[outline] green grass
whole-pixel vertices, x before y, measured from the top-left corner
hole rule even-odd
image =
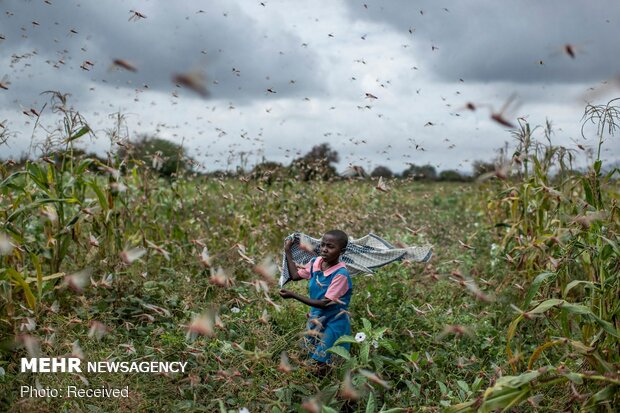
[[[436,406],[442,400],[458,398],[457,380],[472,382],[478,374],[492,374],[491,365],[503,363],[498,339],[507,320],[500,306],[480,303],[459,286],[445,278],[454,270],[479,274],[492,283],[498,276],[489,271],[489,230],[477,222],[477,212],[467,203],[476,187],[459,185],[397,184],[387,195],[374,190],[371,182],[295,184],[262,192],[254,185],[233,181],[214,182],[202,181],[179,181],[170,186],[160,180],[146,202],[140,196],[140,188],[130,186],[120,214],[125,231],[121,246],[143,236],[172,253],[169,261],[151,250],[144,258],[128,267],[121,265],[117,256],[79,243],[66,254],[65,273],[89,267],[96,282],[109,273],[115,275],[110,288],[88,286],[81,295],[64,288],[44,288],[41,301],[32,313],[21,307],[15,310],[12,322],[18,331],[21,317],[28,316],[36,320],[37,328],[29,334],[45,341],[44,328],[55,330],[53,341],[42,345],[42,353],[52,355],[70,354],[72,343],[78,339],[87,360],[130,359],[187,360],[199,383],[190,384],[187,377],[109,374],[85,375],[91,385],[129,386],[133,396],[131,410],[217,410],[220,399],[228,409],[246,406],[252,411],[263,411],[269,405],[284,411],[340,381],[344,369],[337,367],[327,379],[318,380],[302,365],[288,377],[277,371],[280,351],[287,350],[295,367],[303,357],[297,346],[307,310],[301,303],[279,300],[276,287],[271,289],[271,299],[284,308],[279,312],[245,282],[256,278],[251,267],[232,248],[237,242],[245,245],[247,254],[258,262],[267,254],[278,255],[284,235],[298,229],[317,235],[329,228],[340,227],[356,237],[371,231],[410,244],[430,242],[435,245],[435,256],[430,264],[392,264],[371,277],[355,277],[355,293],[352,301],[353,331],[361,331],[361,318],[367,318],[374,325],[388,328],[384,336],[392,351],[371,349],[385,363],[397,363],[382,373],[393,385],[392,390],[377,393],[377,400],[388,406]],[[92,405],[107,411],[128,408],[117,400],[19,400],[16,390],[21,384],[33,384],[35,376],[17,373],[17,359],[26,353],[18,349],[8,355],[2,386],[6,388],[6,406],[28,410],[89,410]],[[212,337],[187,341],[185,327],[195,314],[215,305],[225,326]],[[235,275],[235,283],[229,290],[209,284],[209,272],[200,265],[192,239],[202,239],[208,246],[216,267],[221,265]],[[41,385],[53,387],[81,382],[76,376],[58,374],[38,376]],[[403,354],[416,353],[433,358],[432,368],[420,363],[420,372],[399,361]],[[468,325],[476,335],[436,339],[446,325]],[[108,325],[110,332],[99,341],[87,336],[91,319]],[[100,223],[86,216],[80,223],[83,236],[96,231]],[[159,314],[146,308],[146,303],[167,309],[168,313]],[[258,321],[265,308],[271,317],[267,325]],[[458,239],[476,246],[472,251],[459,247]],[[120,345],[132,343],[136,354],[130,354]],[[49,309],[55,300],[61,305],[57,315]],[[436,382],[443,382],[448,390],[444,395]],[[414,236],[405,227],[422,230]],[[305,285],[294,285],[295,290],[305,291]],[[238,314],[230,311],[233,306],[242,309]],[[318,200],[306,200],[311,192]],[[289,222],[279,228],[275,221]],[[337,397],[328,402],[338,406]],[[416,313],[414,306],[428,314]]]

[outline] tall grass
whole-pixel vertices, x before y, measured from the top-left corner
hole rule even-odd
[[[508,327],[506,334],[506,354],[512,375],[501,377],[478,398],[457,406],[453,411],[510,409],[527,400],[534,406],[547,395],[566,395],[566,406],[578,406],[586,411],[600,408],[611,411],[618,406],[620,328],[620,221],[617,178],[620,172],[617,168],[606,173],[602,173],[601,149],[605,139],[614,139],[620,123],[619,99],[614,99],[606,105],[587,105],[583,119],[584,125],[593,124],[596,130],[596,156],[585,174],[572,173],[573,152],[566,148],[552,145],[550,124],[544,130],[545,143],[533,139],[534,130],[523,119],[514,135],[518,143],[513,159],[518,178],[504,181],[496,199],[488,205],[490,221],[499,229],[504,257],[515,270],[515,275],[504,279],[505,287],[529,285],[516,309],[518,314]]]

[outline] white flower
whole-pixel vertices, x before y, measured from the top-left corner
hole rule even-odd
[[[373,340],[371,343],[374,348],[377,349],[379,346],[379,344],[377,340]]]
[[[356,343],[357,342],[359,343],[363,342],[366,338],[366,334],[362,332],[358,332],[355,336]]]
[[[239,409],[239,413],[250,413],[249,409],[245,408],[247,407],[241,407],[243,408]]]
[[[237,307],[232,307],[231,310],[231,312],[236,314],[237,312],[238,314],[241,310]]]

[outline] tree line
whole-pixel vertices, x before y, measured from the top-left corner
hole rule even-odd
[[[235,170],[216,170],[202,173],[198,168],[199,164],[187,153],[187,149],[180,144],[157,137],[142,135],[136,140],[119,147],[115,154],[108,153],[108,160],[96,154],[75,148],[68,154],[60,149],[46,154],[41,158],[49,163],[61,163],[67,156],[92,158],[97,160],[99,164],[109,164],[113,156],[143,164],[161,176],[171,178],[188,173],[199,175],[225,177],[235,177],[242,176],[252,179],[262,180],[270,183],[277,180],[294,179],[303,181],[318,180],[385,178],[403,178],[421,181],[451,181],[462,182],[469,181],[483,174],[493,171],[495,167],[493,162],[474,161],[471,176],[455,170],[444,170],[438,172],[434,166],[409,164],[407,168],[400,172],[394,172],[386,166],[379,165],[369,172],[362,167],[351,165],[339,174],[335,166],[340,160],[338,152],[327,143],[315,145],[305,154],[295,159],[287,166],[274,161],[264,160],[247,170],[241,166],[237,166]],[[28,160],[23,156],[21,160],[9,161],[17,168]]]

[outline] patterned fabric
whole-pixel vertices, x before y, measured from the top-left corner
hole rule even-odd
[[[397,248],[385,240],[372,233],[358,239],[349,239],[349,243],[340,260],[345,263],[350,275],[361,273],[373,274],[375,269],[399,260],[409,260],[419,262],[428,262],[432,255],[432,246],[416,246],[404,248]],[[321,239],[313,238],[303,233],[295,232],[285,239],[293,238],[294,242],[291,247],[292,258],[298,265],[305,265],[313,258],[319,255]],[[280,282],[281,287],[291,279],[288,269],[286,254],[283,254],[282,267]]]

